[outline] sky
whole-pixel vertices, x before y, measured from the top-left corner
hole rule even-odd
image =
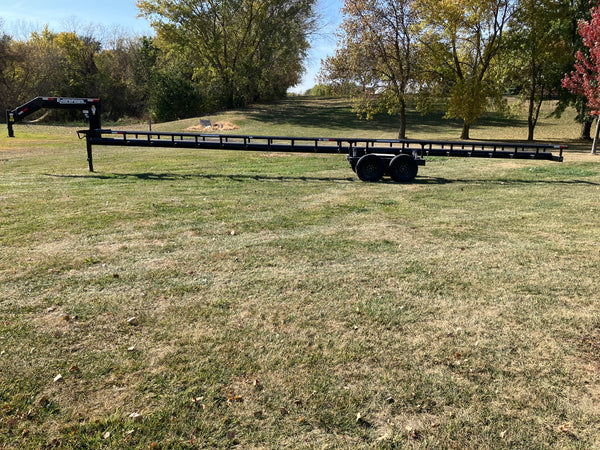
[[[137,17],[139,12],[135,4],[135,0],[0,0],[0,16],[4,31],[18,39],[26,39],[32,31],[40,30],[47,24],[52,31],[85,31],[99,25],[107,31],[118,29],[129,33],[141,35],[153,35],[153,30],[144,18]],[[305,64],[306,72],[300,85],[294,87],[290,91],[302,93],[314,85],[316,76],[319,70],[321,59],[334,53],[336,42],[335,33],[341,21],[340,9],[344,0],[318,0],[317,10],[321,18],[320,32],[312,38],[311,48]]]

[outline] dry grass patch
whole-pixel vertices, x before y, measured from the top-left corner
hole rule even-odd
[[[599,442],[598,377],[600,232],[597,201],[600,179],[597,158],[581,153],[567,154],[565,164],[432,158],[412,185],[359,183],[340,156],[268,158],[261,154],[138,151],[117,149],[100,153],[102,171],[90,175],[77,157],[81,150],[66,138],[64,145],[50,144],[40,157],[3,161],[0,269],[0,446],[7,448],[68,448],[229,447],[432,448],[594,447]]]

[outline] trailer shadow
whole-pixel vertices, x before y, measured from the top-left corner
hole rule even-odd
[[[236,174],[181,174],[153,172],[144,172],[142,173],[95,173],[84,175],[68,175],[46,174],[44,175],[57,178],[69,178],[92,179],[107,180],[122,179],[135,179],[147,181],[177,181],[199,179],[213,180],[225,179],[233,181],[244,181],[248,180],[261,181],[293,181],[316,182],[357,182],[361,180],[351,177],[340,177],[342,178],[328,177],[300,176],[274,176],[258,175]]]
[[[201,173],[179,174],[164,172],[143,172],[141,173],[93,173],[82,175],[66,174],[62,175],[45,173],[45,176],[56,178],[95,179],[100,180],[118,180],[135,179],[147,181],[161,181],[202,180],[227,180],[240,182],[247,181],[270,181],[291,182],[295,181],[312,182],[361,183],[357,177],[327,177],[305,176],[285,176],[234,174],[211,174]],[[376,183],[397,186],[415,185],[480,184],[484,183],[506,185],[529,185],[534,184],[567,185],[600,186],[600,183],[579,179],[568,180],[496,179],[485,180],[479,179],[450,179],[441,177],[419,176],[410,183],[398,183],[386,178]]]

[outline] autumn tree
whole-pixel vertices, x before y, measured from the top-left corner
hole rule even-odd
[[[489,99],[500,99],[503,92],[503,70],[499,60],[505,47],[504,33],[515,10],[515,2],[508,0],[414,0],[421,19],[422,33],[421,43],[425,48],[424,72],[423,86],[433,92],[433,96],[447,96],[446,117],[463,120],[461,139],[468,139],[470,128],[487,109]]]
[[[0,42],[0,98],[5,108],[11,108],[40,94],[40,92],[49,93],[66,82],[66,77],[62,75],[62,54],[53,46],[46,41],[41,42],[37,39],[39,33],[33,35],[28,41],[19,41],[4,33]]]
[[[561,26],[562,30],[562,40],[568,45],[569,49],[566,53],[568,59],[563,68],[563,74],[572,70],[575,60],[575,56],[578,51],[585,51],[585,47],[578,31],[578,23],[582,20],[589,20],[591,17],[591,11],[590,0],[560,0],[560,4],[567,10],[567,15],[563,18]],[[568,107],[573,107],[576,111],[575,121],[581,124],[580,140],[590,140],[591,127],[595,116],[589,114],[589,110],[585,96],[572,93],[565,89],[559,87],[561,82],[558,82],[555,94],[556,93],[558,100],[556,107],[552,115],[559,119]]]
[[[40,32],[33,32],[27,44],[39,52],[40,61],[47,65],[33,72],[33,76],[41,77],[45,72],[51,79],[53,84],[50,88],[53,95],[77,97],[95,96],[99,95],[97,79],[98,69],[96,65],[96,56],[101,50],[101,43],[91,35],[81,36],[73,32],[53,32],[47,26]]]
[[[346,0],[343,7],[344,21],[340,28],[342,30],[335,55],[326,59],[322,64],[321,77],[324,81],[343,88],[352,85],[359,87],[358,94],[355,98],[355,108],[359,115],[370,118],[375,111],[384,110],[391,114],[399,114],[399,126],[398,139],[406,138],[406,119],[407,97],[411,82],[414,77],[416,56],[414,23],[416,23],[412,0]]]
[[[578,27],[578,31],[587,50],[587,54],[582,51],[576,52],[576,61],[574,66],[574,70],[566,74],[562,82],[563,87],[576,94],[585,96],[587,101],[587,105],[590,110],[590,115],[600,117],[600,2],[592,11],[590,21],[580,21]],[[592,153],[596,153],[597,142],[600,129],[600,119],[597,124],[594,142],[592,146]]]
[[[7,34],[0,28],[0,110],[4,111],[6,109],[17,102],[19,97],[19,93],[16,84],[23,84],[22,76],[19,69],[23,60],[23,55],[16,51],[15,47],[15,43],[11,36]]]
[[[137,4],[142,14],[149,18],[158,35],[159,41],[165,43],[170,49],[184,55],[196,81],[218,87],[222,103],[229,107],[242,105],[253,101],[284,96],[288,88],[298,83],[303,70],[303,60],[309,47],[308,37],[313,25],[315,0],[138,0]]]

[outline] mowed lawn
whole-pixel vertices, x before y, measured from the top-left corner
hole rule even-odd
[[[96,173],[87,172],[84,141],[77,140],[76,127],[16,126],[15,138],[0,137],[0,448],[539,448],[588,448],[600,445],[600,157],[588,155],[589,144],[577,144],[578,127],[569,118],[542,119],[537,138],[571,145],[564,162],[446,158],[430,158],[413,184],[361,183],[342,156],[94,147]],[[376,122],[358,122],[346,101],[296,98],[277,104],[211,116],[237,124],[239,134],[394,137],[395,121],[381,115]],[[523,118],[503,119],[490,115],[471,131],[474,139],[519,139],[527,136]],[[409,137],[457,138],[461,124],[414,113],[409,126]],[[154,126],[159,130],[182,130],[199,122],[193,119]]]

